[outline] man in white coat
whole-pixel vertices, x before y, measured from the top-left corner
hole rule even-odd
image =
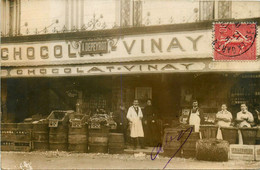
[[[144,140],[143,142],[144,135],[142,123],[142,120],[143,116],[141,108],[138,106],[139,104],[138,100],[136,98],[133,103],[133,106],[129,107],[127,115],[127,119],[129,120],[130,126],[130,136],[133,140],[134,149],[136,149],[137,145],[137,139],[139,139],[139,143],[140,143],[142,149],[144,149]]]

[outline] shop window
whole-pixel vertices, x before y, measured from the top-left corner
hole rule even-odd
[[[152,99],[152,88],[150,87],[136,87],[135,92],[135,98],[139,100],[139,104],[142,109],[146,104],[146,102],[148,99]]]
[[[142,24],[142,1],[140,0],[121,0],[120,3],[121,3],[120,6],[120,26],[124,27],[133,26],[141,26]]]

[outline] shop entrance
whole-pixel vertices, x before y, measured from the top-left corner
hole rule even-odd
[[[40,114],[46,117],[53,110],[76,110],[76,104],[80,102],[81,108],[81,112],[87,114],[94,114],[99,108],[105,111],[109,114],[116,111],[119,107],[120,103],[124,103],[127,108],[131,106],[134,99],[139,99],[141,108],[145,107],[146,100],[151,98],[153,105],[158,109],[158,117],[163,120],[178,120],[183,108],[191,108],[191,100],[195,99],[199,101],[199,106],[203,109],[204,113],[216,113],[219,109],[222,103],[227,103],[232,114],[234,114],[238,111],[240,102],[246,102],[252,105],[258,102],[259,90],[257,85],[259,85],[258,77],[251,78],[255,74],[242,74],[239,76],[236,74],[210,73],[205,74],[193,73],[185,73],[179,74],[174,74],[119,75],[78,77],[36,78],[16,78],[2,79],[1,86],[1,110],[3,117],[2,121],[16,122],[20,122],[29,117],[36,114]],[[247,97],[241,97],[242,91],[244,96],[250,96],[247,101]],[[249,106],[249,110],[253,108],[253,106]],[[250,82],[247,81],[250,77]]]
[[[4,113],[5,120],[9,119],[12,122],[20,122],[29,117],[39,114],[46,118],[52,110],[76,110],[76,104],[80,103],[82,112],[86,114],[94,114],[99,109],[105,110],[106,113],[115,112],[119,107],[120,103],[124,103],[129,108],[135,98],[139,99],[141,108],[145,107],[146,101],[148,99],[153,99],[153,105],[157,108],[159,117],[164,118],[169,117],[173,118],[178,115],[180,102],[180,84],[170,75],[152,74],[154,75],[138,75],[110,76],[76,77],[48,78],[24,78],[6,79],[2,80],[2,100],[6,105]]]

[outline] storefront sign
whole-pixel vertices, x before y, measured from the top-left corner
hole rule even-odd
[[[125,74],[133,74],[156,73],[167,73],[190,72],[235,72],[251,72],[260,71],[260,60],[253,62],[216,62],[212,61],[198,62],[163,62],[158,63],[151,62],[144,64],[102,64],[104,65],[98,64],[72,65],[66,66],[49,66],[27,67],[20,67],[10,68],[6,67],[1,69],[1,77],[32,77],[67,76],[88,75]]]
[[[65,76],[88,75],[95,75],[118,74],[126,74],[149,73],[156,73],[179,72],[185,72],[202,70],[205,68],[205,64],[201,62],[193,63],[192,61],[187,63],[178,63],[144,64],[125,64],[121,65],[117,64],[113,65],[102,65],[70,66],[66,66],[60,67],[62,66],[40,67],[32,67],[8,69],[1,69],[1,77],[34,77]]]
[[[108,62],[112,60],[114,62],[127,61],[169,59],[194,58],[211,58],[212,48],[211,49],[212,30],[198,30],[200,31],[184,32],[174,32],[150,34],[138,35],[130,35],[119,37],[105,37],[101,39],[96,38],[92,39],[73,40],[67,41],[64,40],[47,42],[34,42],[10,44],[2,44],[1,49],[1,60],[2,66],[24,66],[47,65],[74,64]]]
[[[100,40],[98,41],[82,41],[81,44],[80,54],[82,55],[93,54],[100,54],[107,53],[108,51],[108,47],[107,40]]]

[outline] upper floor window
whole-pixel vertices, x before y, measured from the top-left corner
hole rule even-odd
[[[251,18],[260,17],[260,2],[252,1],[210,0],[197,0],[195,1],[187,0],[105,0],[49,0],[1,0],[1,31],[3,36],[27,35],[36,34],[61,33],[66,32],[111,29],[121,27],[131,27],[174,24],[185,23],[189,23],[207,20],[213,20],[229,18],[239,19],[242,18]],[[241,11],[246,11],[242,13]]]
[[[142,24],[142,1],[140,0],[121,0],[120,3],[120,26],[124,27],[131,26],[141,26]]]
[[[219,1],[218,4],[218,19],[231,18],[231,1]]]
[[[231,1],[200,1],[200,5],[199,6],[200,12],[199,17],[200,15],[200,20],[209,20],[220,19],[231,18]]]
[[[1,3],[2,8],[1,13],[1,22],[2,20],[1,27],[1,33],[7,35],[12,36],[21,34],[20,33],[20,22],[21,0],[2,0]]]

